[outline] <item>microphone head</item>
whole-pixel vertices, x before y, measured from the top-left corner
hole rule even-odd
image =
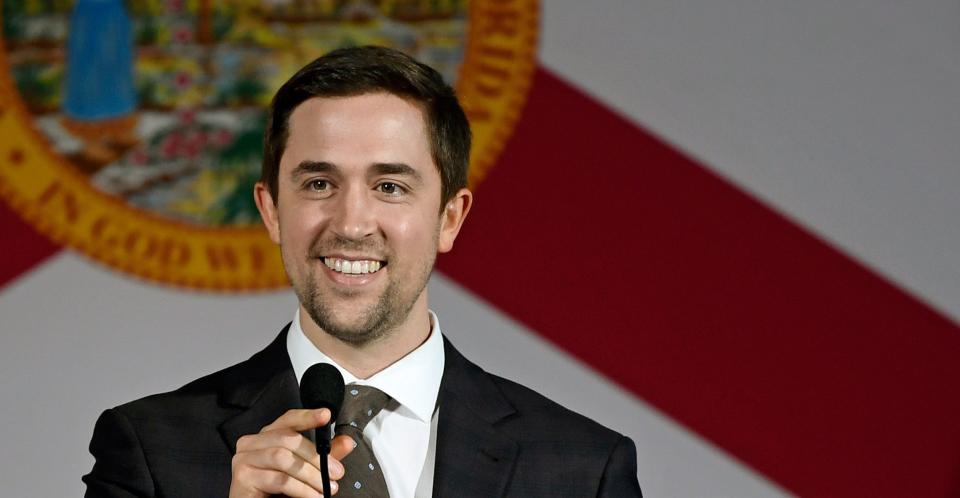
[[[327,408],[331,411],[331,420],[336,420],[344,398],[344,380],[338,369],[332,365],[325,363],[317,363],[308,368],[301,379],[300,388],[301,399],[303,407],[308,409]]]

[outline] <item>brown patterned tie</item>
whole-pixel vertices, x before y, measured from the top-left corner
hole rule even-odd
[[[345,475],[339,482],[338,498],[390,498],[383,473],[369,443],[362,435],[364,428],[384,407],[391,399],[388,395],[377,389],[369,386],[347,385],[343,405],[335,425],[335,433],[349,435],[356,443],[356,447],[342,462],[345,468]]]

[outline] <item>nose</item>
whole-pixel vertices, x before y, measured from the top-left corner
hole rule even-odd
[[[373,207],[366,188],[362,186],[354,186],[344,190],[338,198],[331,222],[331,227],[335,234],[347,240],[360,241],[376,232],[376,225]]]

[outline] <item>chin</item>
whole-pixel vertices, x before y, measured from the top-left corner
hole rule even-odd
[[[387,335],[388,331],[384,328],[369,324],[366,320],[359,319],[340,322],[335,321],[326,323],[321,325],[321,329],[330,336],[342,342],[355,346],[362,346],[370,343],[382,338]]]
[[[322,301],[305,302],[305,307],[316,325],[328,335],[346,343],[356,346],[360,346],[384,337],[390,329],[387,310],[375,303],[373,305],[353,307],[346,304],[337,303],[335,299]]]

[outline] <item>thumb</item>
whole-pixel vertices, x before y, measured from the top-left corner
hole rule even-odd
[[[338,460],[342,461],[347,455],[353,451],[357,444],[349,435],[339,435],[334,437],[331,443],[331,448],[330,455]]]

